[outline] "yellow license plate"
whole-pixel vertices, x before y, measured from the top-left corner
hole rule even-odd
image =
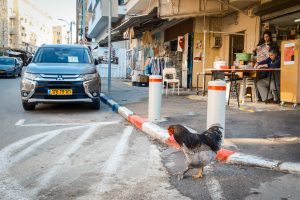
[[[72,95],[72,89],[49,89],[48,92],[49,95]]]

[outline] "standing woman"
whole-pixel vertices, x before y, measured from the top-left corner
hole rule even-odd
[[[269,50],[272,49],[278,52],[279,52],[279,49],[276,43],[274,41],[273,43],[271,32],[269,31],[265,31],[263,34],[263,38],[261,39],[257,45],[255,50],[257,62],[260,62],[267,59],[269,56]],[[265,66],[266,68],[267,66],[267,65]],[[262,67],[264,67],[263,66],[259,66]]]

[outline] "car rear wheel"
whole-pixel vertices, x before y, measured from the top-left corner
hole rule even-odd
[[[32,104],[27,102],[27,101],[22,100],[22,105],[24,109],[24,110],[29,111],[31,111],[35,109],[36,104]]]

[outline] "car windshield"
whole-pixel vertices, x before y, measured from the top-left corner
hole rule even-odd
[[[13,65],[14,63],[14,59],[10,58],[0,58],[0,64],[3,65]]]
[[[34,58],[33,62],[40,63],[91,63],[91,57],[90,57],[87,49],[81,48],[75,48],[55,47],[43,47],[38,50],[38,51],[35,57]]]

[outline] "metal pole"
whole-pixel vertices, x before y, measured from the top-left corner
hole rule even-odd
[[[206,14],[205,16],[207,2],[205,1],[207,0],[205,0],[204,5],[204,12],[203,21],[204,19],[203,23],[203,27],[204,39],[204,47],[202,59],[203,59],[202,72],[203,73],[205,74],[206,57],[206,32],[207,34],[206,25]],[[204,85],[205,85],[204,81],[205,81],[203,76],[203,91],[205,90]]]
[[[111,18],[112,12],[111,8],[112,10],[111,0],[109,0],[109,9],[108,26],[108,92],[112,91],[111,90]]]
[[[85,19],[86,15],[85,17],[86,13],[85,4],[85,0],[82,0],[82,31],[83,35],[82,36],[82,40],[85,41],[86,37],[86,33],[85,28],[86,26],[85,21],[86,17]]]
[[[5,48],[5,30],[4,23],[5,23],[3,19],[2,24],[2,56],[4,56]]]
[[[70,44],[72,44],[72,24],[73,22],[71,20],[70,25]]]

